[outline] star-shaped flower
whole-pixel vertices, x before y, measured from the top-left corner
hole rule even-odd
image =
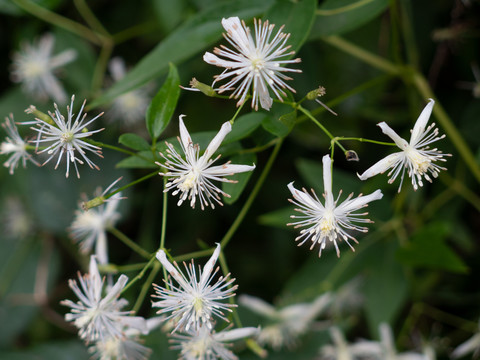
[[[49,156],[42,166],[49,162],[58,152],[59,154],[55,169],[57,168],[65,152],[67,166],[66,175],[67,179],[69,175],[70,163],[74,164],[76,172],[78,178],[80,178],[77,163],[82,164],[85,162],[92,168],[99,169],[86,155],[86,151],[92,152],[101,157],[101,148],[82,140],[105,129],[91,130],[87,130],[87,127],[100,117],[103,113],[96,116],[90,120],[85,122],[86,114],[82,114],[86,101],[84,101],[75,120],[73,110],[74,96],[72,96],[70,106],[67,105],[67,121],[54,103],[55,113],[48,113],[53,121],[51,123],[39,118],[35,119],[33,130],[38,132],[37,140],[31,140],[37,147],[45,143],[51,143],[37,153],[47,152]],[[84,161],[77,157],[78,153]],[[30,112],[36,110],[31,108]],[[27,124],[33,123],[29,121]]]
[[[290,217],[296,219],[298,218],[302,220],[296,222],[287,224],[297,227],[308,227],[300,231],[300,235],[295,240],[300,242],[298,246],[302,245],[308,240],[312,241],[310,249],[313,249],[316,244],[320,244],[319,257],[327,244],[327,239],[334,244],[338,257],[341,255],[337,244],[337,240],[344,240],[354,252],[354,247],[349,243],[349,238],[358,244],[357,240],[346,231],[353,230],[367,232],[368,228],[353,224],[353,222],[362,223],[371,223],[371,220],[362,218],[369,213],[357,213],[355,212],[367,206],[369,202],[380,199],[384,196],[379,189],[371,194],[364,196],[360,195],[352,200],[353,192],[341,203],[337,206],[341,192],[335,201],[332,192],[332,183],[331,160],[328,154],[323,157],[323,169],[324,191],[325,204],[323,205],[313,190],[311,196],[304,188],[302,192],[293,187],[293,182],[287,185],[294,199],[289,201],[298,206],[295,210],[303,214],[299,216],[293,215]]]
[[[186,275],[182,273],[176,262],[172,265],[168,260],[164,251],[159,249],[156,256],[170,275],[166,288],[156,285],[154,285],[157,294],[152,296],[161,299],[157,302],[152,303],[152,306],[161,308],[156,314],[160,314],[171,313],[165,320],[173,319],[176,324],[172,333],[178,330],[185,331],[192,329],[195,331],[202,327],[211,329],[213,327],[214,315],[228,322],[223,312],[226,311],[232,312],[231,308],[237,305],[221,302],[224,300],[235,295],[236,285],[231,286],[235,279],[228,278],[230,274],[220,277],[215,284],[211,284],[213,278],[219,269],[218,266],[214,271],[214,266],[218,258],[221,249],[218,243],[215,251],[202,270],[199,269],[198,277],[193,261],[188,266],[184,263]],[[178,285],[172,284],[172,278],[175,280]]]
[[[398,193],[402,186],[405,170],[408,169],[407,173],[411,179],[414,190],[418,190],[418,186],[423,186],[422,178],[432,183],[430,175],[436,178],[441,170],[447,170],[434,162],[438,161],[445,162],[444,156],[451,156],[451,154],[444,154],[436,148],[430,149],[429,145],[439,140],[443,139],[445,135],[438,136],[440,131],[435,126],[435,122],[427,127],[427,123],[431,115],[434,104],[434,100],[431,98],[417,120],[411,134],[410,143],[402,138],[384,122],[378,124],[384,134],[390,137],[402,151],[389,155],[372,166],[362,174],[358,175],[361,180],[365,180],[376,175],[392,169],[388,174],[389,178],[388,183],[392,184],[400,173],[401,177]]]
[[[5,155],[10,154],[9,158],[3,165],[9,169],[9,173],[13,174],[15,169],[18,167],[18,163],[21,161],[24,168],[26,168],[27,159],[38,166],[38,162],[34,160],[27,150],[27,144],[25,140],[21,138],[19,134],[12,115],[10,113],[10,117],[6,117],[5,121],[2,126],[6,131],[8,136],[5,139],[0,145],[0,154]]]
[[[298,344],[298,338],[310,330],[310,326],[314,321],[327,307],[332,299],[331,295],[328,293],[319,296],[310,303],[297,303],[283,307],[278,309],[259,298],[247,295],[241,295],[239,298],[239,304],[269,320],[267,325],[261,327],[258,339],[259,344],[269,344],[274,350],[278,350],[284,346],[288,348],[292,349]]]
[[[240,165],[232,164],[228,162],[222,165],[212,166],[220,157],[220,155],[213,159],[211,158],[225,137],[232,129],[230,122],[225,122],[218,133],[212,140],[201,157],[198,144],[194,144],[186,127],[182,119],[184,115],[179,116],[180,130],[180,136],[178,140],[185,155],[185,159],[176,151],[173,145],[167,142],[167,155],[159,154],[167,161],[163,164],[158,162],[156,164],[168,170],[166,173],[160,172],[159,175],[166,176],[173,178],[166,184],[166,192],[170,190],[175,189],[172,194],[176,195],[180,193],[180,198],[177,204],[180,206],[184,201],[188,199],[192,208],[194,208],[198,196],[202,211],[205,206],[215,207],[213,200],[220,205],[223,205],[221,201],[220,194],[229,197],[229,195],[213,184],[212,180],[224,182],[237,182],[223,177],[238,173],[252,171],[256,166]]]
[[[71,308],[71,312],[65,315],[65,319],[72,322],[79,330],[79,336],[88,343],[95,341],[107,339],[111,337],[118,338],[124,337],[124,328],[133,328],[143,332],[147,331],[146,323],[144,318],[131,316],[132,311],[120,311],[128,302],[124,299],[118,299],[129,278],[122,274],[112,288],[107,289],[105,296],[104,293],[104,282],[99,273],[95,256],[91,256],[89,269],[89,273],[83,276],[78,275],[80,287],[75,280],[69,280],[69,286],[74,292],[79,299],[76,303],[70,300],[64,300],[60,303]]]
[[[21,45],[21,50],[13,55],[12,77],[13,81],[22,83],[24,90],[36,98],[42,100],[50,98],[59,103],[64,103],[67,99],[64,89],[54,73],[55,70],[72,61],[76,58],[77,54],[75,50],[71,49],[66,50],[52,57],[53,48],[55,40],[52,34],[46,34],[33,44],[25,43]]]
[[[250,29],[237,16],[226,19],[222,19],[222,24],[227,33],[223,35],[233,48],[233,50],[223,45],[219,48],[214,49],[214,54],[207,52],[203,56],[204,61],[212,65],[227,68],[224,72],[216,77],[215,82],[231,77],[228,83],[220,87],[219,92],[235,89],[230,97],[238,99],[237,106],[243,104],[251,87],[252,87],[252,108],[258,109],[258,101],[263,109],[269,110],[272,105],[272,99],[269,93],[268,86],[281,102],[286,95],[285,89],[295,92],[293,88],[286,84],[285,80],[292,80],[283,73],[288,72],[301,72],[301,70],[282,67],[286,64],[299,63],[301,59],[286,60],[294,51],[287,52],[291,46],[286,44],[291,34],[282,33],[283,25],[272,39],[273,30],[275,26],[266,21],[262,24],[261,20],[254,20],[255,34],[255,40],[252,36]]]
[[[120,218],[120,214],[117,210],[119,202],[122,198],[121,193],[117,193],[109,199],[105,203],[86,211],[82,209],[75,212],[75,218],[70,228],[71,236],[76,242],[79,242],[82,253],[90,253],[95,244],[95,253],[101,265],[108,263],[107,238],[106,230],[115,225],[116,221]],[[111,184],[103,193],[98,188],[96,196],[104,196],[121,178]]]
[[[237,360],[238,358],[232,351],[228,349],[230,342],[244,338],[254,336],[258,333],[259,329],[252,327],[248,327],[230,330],[224,330],[217,332],[213,331],[206,327],[202,327],[195,331],[189,331],[184,334],[173,334],[173,342],[176,343],[172,348],[180,350],[181,359],[190,360]]]

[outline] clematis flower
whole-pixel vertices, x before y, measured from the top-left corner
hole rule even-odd
[[[71,162],[75,167],[77,177],[80,178],[77,163],[82,164],[85,162],[92,168],[99,169],[86,155],[86,151],[92,152],[101,157],[101,148],[95,145],[90,144],[83,139],[105,129],[87,130],[87,126],[91,124],[103,114],[103,112],[90,120],[85,122],[86,114],[82,114],[86,101],[84,101],[75,120],[73,110],[74,96],[72,96],[70,106],[67,105],[67,121],[54,103],[55,113],[48,112],[54,123],[50,123],[37,117],[34,122],[27,122],[23,124],[34,124],[33,130],[38,132],[37,139],[30,141],[36,144],[37,147],[45,143],[51,143],[37,153],[41,153],[47,152],[49,156],[42,166],[49,162],[55,155],[59,154],[55,169],[57,168],[65,152],[67,165],[66,176],[68,179]],[[36,109],[32,106],[27,112],[34,112]],[[75,155],[81,155],[84,161]]]
[[[55,40],[54,36],[50,34],[46,34],[40,38],[37,42],[32,44],[26,43],[21,44],[21,49],[13,55],[12,75],[12,80],[16,82],[21,82],[24,89],[35,98],[41,100],[46,100],[50,98],[59,103],[64,103],[67,99],[65,92],[61,84],[58,80],[54,72],[62,66],[72,61],[76,58],[77,54],[76,50],[70,49],[66,50],[54,56],[52,54]]]
[[[156,164],[168,170],[166,173],[160,172],[159,175],[166,176],[173,178],[166,184],[165,192],[174,189],[172,193],[174,196],[180,193],[180,198],[177,204],[179,207],[186,199],[190,200],[191,208],[195,207],[197,196],[199,200],[202,211],[207,206],[215,207],[213,200],[220,205],[223,205],[221,201],[220,194],[227,197],[230,196],[212,183],[212,180],[217,181],[233,183],[237,181],[227,179],[223,176],[228,176],[234,174],[253,170],[256,166],[240,165],[232,164],[228,162],[222,165],[212,166],[220,157],[220,154],[212,160],[212,156],[218,148],[225,137],[232,129],[230,122],[225,122],[218,133],[210,143],[202,156],[200,156],[200,149],[198,145],[193,143],[189,133],[183,122],[183,115],[179,116],[180,130],[180,136],[178,140],[186,158],[184,160],[171,144],[167,142],[166,156],[162,153],[159,154],[167,161],[163,164],[156,161]]]
[[[429,145],[439,140],[443,139],[445,135],[438,136],[439,132],[438,128],[435,128],[435,122],[427,127],[427,123],[430,117],[435,101],[431,98],[417,120],[411,134],[410,143],[402,138],[384,122],[378,124],[384,134],[390,137],[402,151],[389,155],[372,166],[362,174],[358,175],[361,180],[365,180],[376,175],[392,169],[388,174],[389,178],[388,183],[392,184],[401,173],[401,178],[398,191],[400,193],[406,168],[408,175],[411,179],[414,190],[423,185],[422,179],[432,182],[430,175],[434,178],[438,177],[439,172],[447,169],[435,163],[437,161],[445,162],[444,156],[451,156],[451,154],[444,154],[436,148],[431,149]]]
[[[26,168],[27,159],[36,165],[39,166],[38,162],[34,160],[27,150],[27,144],[25,140],[21,138],[19,134],[12,115],[10,113],[10,117],[6,117],[5,121],[2,125],[8,135],[5,139],[0,145],[0,154],[5,155],[10,154],[9,158],[3,165],[9,169],[9,173],[12,175],[17,167],[21,159],[23,167]]]
[[[283,65],[294,63],[299,63],[301,59],[285,60],[296,52],[288,51],[291,46],[286,44],[291,34],[282,33],[283,25],[272,39],[273,30],[275,26],[266,21],[262,24],[262,20],[254,20],[255,35],[254,39],[249,28],[237,16],[222,20],[222,24],[227,33],[223,35],[233,48],[233,50],[223,45],[219,48],[214,49],[214,54],[207,52],[203,56],[204,61],[210,64],[226,68],[224,72],[216,77],[214,83],[232,77],[227,83],[219,88],[219,93],[235,89],[230,97],[238,99],[237,107],[244,103],[251,86],[252,88],[252,101],[251,106],[257,110],[259,101],[262,108],[268,110],[272,107],[272,99],[269,92],[269,87],[281,102],[286,95],[285,90],[296,91],[284,81],[292,79],[283,73],[288,72],[301,72],[301,70],[287,68]]]
[[[71,308],[71,312],[65,315],[66,320],[72,322],[79,330],[79,336],[88,343],[99,340],[104,341],[110,338],[124,338],[124,328],[132,328],[143,332],[147,331],[146,323],[144,318],[131,316],[132,311],[120,311],[128,302],[124,299],[118,299],[129,278],[122,274],[112,288],[108,288],[104,296],[104,280],[100,276],[95,256],[92,255],[90,260],[89,273],[83,276],[78,275],[80,287],[75,280],[69,280],[69,287],[73,290],[79,301],[64,300],[60,303]]]
[[[235,279],[229,278],[230,273],[224,277],[222,275],[213,286],[212,283],[213,278],[219,269],[218,266],[214,271],[214,266],[218,258],[221,249],[218,243],[215,251],[202,270],[199,270],[198,277],[193,262],[188,266],[184,263],[186,271],[186,275],[181,272],[176,262],[172,265],[168,260],[164,251],[160,249],[156,255],[157,258],[168,272],[170,276],[166,288],[156,285],[154,287],[157,294],[152,296],[161,300],[152,303],[152,307],[157,307],[161,308],[156,314],[162,314],[171,313],[165,319],[167,322],[171,318],[176,324],[172,332],[173,333],[179,330],[188,332],[191,329],[196,332],[201,327],[213,329],[213,317],[216,316],[226,321],[228,321],[223,312],[226,311],[232,312],[231,308],[237,306],[233,304],[221,302],[224,300],[235,295],[234,292],[237,288],[237,285],[231,286]],[[173,285],[172,278],[175,280],[178,285]]]
[[[218,332],[212,331],[206,327],[202,327],[195,331],[190,331],[184,334],[173,334],[173,342],[177,344],[171,348],[180,350],[181,359],[190,360],[213,360],[217,359],[224,360],[237,360],[238,358],[232,351],[227,348],[230,344],[230,342],[244,338],[254,336],[258,333],[259,329],[252,327],[248,327],[230,330],[223,330]]]
[[[304,215],[291,215],[292,218],[301,220],[287,224],[296,227],[307,227],[300,231],[300,235],[295,240],[300,242],[298,246],[302,245],[308,240],[312,241],[310,249],[314,248],[316,244],[320,244],[319,253],[319,258],[323,249],[325,249],[328,240],[334,244],[338,258],[341,255],[337,244],[337,240],[344,240],[354,252],[354,247],[349,243],[349,238],[358,244],[357,240],[346,231],[354,230],[364,232],[368,232],[368,228],[357,225],[352,223],[371,223],[371,220],[362,218],[369,213],[357,213],[357,211],[367,206],[369,202],[380,199],[384,196],[379,189],[371,194],[364,196],[360,195],[352,200],[353,193],[348,196],[346,200],[337,205],[342,192],[340,191],[339,195],[335,201],[332,192],[332,183],[331,160],[328,154],[323,157],[323,169],[324,191],[325,204],[323,205],[313,190],[311,196],[304,188],[301,192],[293,187],[293,182],[287,185],[294,199],[288,200],[299,207],[294,209]]]
[[[328,293],[317,297],[312,303],[297,303],[283,307],[278,309],[259,298],[247,295],[241,295],[239,298],[239,304],[262,316],[268,320],[268,325],[262,326],[258,337],[258,341],[261,345],[268,344],[275,350],[279,350],[284,346],[292,350],[297,344],[298,338],[310,330],[310,327],[316,318],[324,311],[332,300],[332,296]]]
[[[90,253],[95,244],[95,253],[101,265],[108,263],[107,237],[106,230],[114,226],[117,221],[120,217],[120,213],[116,210],[122,197],[120,192],[107,199],[106,203],[100,205],[87,211],[83,210],[76,210],[75,214],[75,218],[70,228],[70,234],[74,241],[79,242],[81,253]],[[96,196],[104,197],[110,190],[121,178],[115,181],[102,192],[98,188]]]

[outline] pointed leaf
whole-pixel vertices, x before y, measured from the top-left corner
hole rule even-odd
[[[147,141],[138,135],[133,133],[125,133],[127,134],[122,134],[119,138],[119,143],[137,151],[145,150],[149,150],[150,146]]]
[[[146,116],[147,128],[152,139],[156,140],[167,126],[168,125],[176,107],[180,93],[180,81],[177,69],[173,64],[170,64],[170,69],[167,78],[161,88],[153,99],[147,110]]]

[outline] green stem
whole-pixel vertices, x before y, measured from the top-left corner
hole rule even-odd
[[[42,7],[31,1],[27,0],[12,0],[15,4],[27,12],[46,22],[54,25],[64,29],[80,36],[84,38],[97,45],[102,45],[102,41],[100,36],[87,27],[83,25],[57,14],[49,10]]]
[[[107,230],[111,233],[126,245],[141,256],[147,259],[150,259],[152,255],[146,251],[137,244],[127,236],[115,227],[112,227]]]
[[[175,257],[174,260],[177,262],[179,262],[192,259],[194,258],[198,258],[202,257],[211,256],[213,253],[215,249],[216,248],[212,248],[210,249],[202,250],[194,252],[189,253]]]
[[[444,109],[438,101],[433,108],[433,113],[449,138],[471,171],[478,182],[480,182],[480,167],[476,160],[476,158]],[[424,76],[419,73],[415,73],[413,76],[414,83],[423,98],[435,98],[433,92]]]
[[[235,120],[239,114],[243,107],[245,103],[244,101],[238,108],[235,113],[233,117],[231,118],[230,122],[233,126]]]
[[[273,164],[277,156],[282,145],[283,141],[280,139],[275,146],[260,176],[252,191],[246,201],[243,207],[240,211],[237,217],[225,235],[220,242],[222,249],[224,249],[236,231],[246,215],[250,207],[255,199],[268,175]]]
[[[322,40],[331,45],[341,50],[354,56],[378,69],[382,70],[390,74],[396,75],[400,75],[401,71],[401,67],[398,66],[388,60],[381,57],[373,54],[370,52],[365,50],[360,47],[349,42],[337,36],[330,36],[326,37],[323,37]]]
[[[155,262],[153,268],[145,282],[142,286],[140,293],[137,299],[133,308],[133,310],[136,314],[138,312],[151,286],[155,277],[160,269],[160,264],[159,262]]]
[[[257,153],[265,150],[276,144],[279,140],[280,142],[280,138],[276,138],[263,145],[248,149],[243,149],[238,151],[238,154],[253,153]]]
[[[320,127],[325,134],[345,153],[347,151],[336,139],[319,121],[306,109],[299,105],[298,109],[303,113],[311,120]]]
[[[155,22],[149,22],[147,23],[139,24],[126,29],[119,32],[113,35],[112,38],[115,44],[119,44],[131,39],[153,31],[157,28]]]
[[[158,174],[158,170],[156,170],[156,171],[146,175],[128,184],[113,191],[108,194],[107,194],[102,198],[105,200],[109,199],[111,197],[117,193],[118,193],[128,188],[146,180]]]
[[[111,274],[123,273],[141,270],[143,268],[144,268],[147,263],[145,262],[143,263],[132,264],[124,265],[120,265],[118,266],[113,264],[109,264],[105,267],[100,265],[99,266],[100,271],[104,273],[113,273]]]
[[[93,145],[109,149],[129,155],[138,157],[146,161],[151,162],[151,159],[145,157],[135,152],[128,150],[112,145],[97,141],[89,139],[87,139],[83,140]]]
[[[97,60],[92,78],[92,90],[95,94],[102,86],[109,60],[112,53],[113,48],[113,44],[112,40],[108,38],[104,42],[101,48],[99,56]]]
[[[95,31],[103,35],[104,36],[109,37],[110,35],[88,6],[85,0],[74,0],[74,3],[77,9],[88,25]]]
[[[353,137],[336,137],[332,139],[332,141],[336,140],[341,141],[353,140],[361,142],[367,142],[382,145],[393,146],[397,146],[395,143],[383,142],[369,139]]]
[[[164,192],[163,194],[162,211],[162,223],[161,228],[160,245],[159,249],[164,249],[165,245],[166,232],[167,220],[167,214],[168,196],[168,192]],[[165,190],[165,187],[167,182],[167,178],[165,177],[164,176],[163,186]]]
[[[316,14],[322,16],[330,16],[343,13],[354,10],[358,8],[366,5],[372,2],[374,0],[360,0],[358,1],[347,5],[332,9],[318,9],[316,10]]]
[[[148,268],[150,268],[156,259],[155,255],[154,257],[153,255],[147,264],[146,264],[140,272],[140,273],[135,276],[124,288],[122,291],[123,294],[127,289],[128,289],[135,283],[143,277]]]

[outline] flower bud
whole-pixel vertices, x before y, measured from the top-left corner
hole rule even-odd
[[[346,160],[349,161],[358,161],[360,160],[356,152],[352,150],[347,150],[345,153]]]
[[[215,92],[213,88],[210,86],[200,82],[195,78],[194,78],[190,81],[190,85],[191,87],[200,91],[204,94],[210,97],[211,97],[215,96]]]
[[[48,123],[49,124],[54,125],[54,122],[50,116],[38,110],[34,105],[31,105],[24,111],[28,114],[33,114],[35,117],[40,119]]]
[[[325,89],[323,86],[319,86],[319,88],[311,91],[307,94],[306,98],[309,100],[314,100],[318,97],[324,96],[326,93]]]

